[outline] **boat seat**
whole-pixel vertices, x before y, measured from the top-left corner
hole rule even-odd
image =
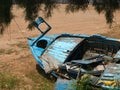
[[[120,59],[120,51],[119,49],[113,58],[115,58]]]
[[[99,60],[93,59],[95,60],[74,60],[71,62],[75,65],[76,65],[80,66],[86,70],[91,70],[95,68],[95,67],[99,65],[103,65],[103,61],[105,60]]]
[[[69,63],[68,65],[64,65],[59,67],[59,69],[63,74],[63,72],[69,74],[67,75],[75,79],[77,79],[75,78],[79,75],[80,76],[87,73],[88,74],[89,73],[91,75],[96,76],[100,76],[101,74],[102,72],[103,74],[103,70],[99,70],[95,71],[93,69],[97,66],[101,64],[102,64],[103,60],[73,60],[71,64]],[[92,65],[93,64],[95,65]]]
[[[97,64],[95,63],[99,64],[103,62],[103,60],[73,60],[72,63],[75,63],[81,65],[86,65],[95,64],[93,63]]]
[[[115,54],[113,58],[116,63],[120,63],[120,50],[118,50],[116,54]]]
[[[94,71],[90,70],[92,71],[88,71],[82,68],[80,68],[80,73],[79,70],[73,69],[66,70],[68,69],[64,66],[62,67],[59,68],[60,72],[65,73],[63,74],[67,74],[67,77],[68,75],[71,79],[72,78],[76,79],[78,75],[81,76],[84,74],[88,74],[99,77],[103,72],[103,70]]]

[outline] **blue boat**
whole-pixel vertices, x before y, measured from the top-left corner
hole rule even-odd
[[[75,90],[76,88],[71,87],[71,89],[65,89],[72,81],[70,80],[77,80],[89,72],[89,74],[97,78],[90,83],[94,86],[96,86],[102,88],[106,88],[111,89],[118,86],[117,85],[116,80],[119,81],[120,79],[118,76],[120,74],[120,70],[115,68],[120,68],[120,64],[119,66],[120,60],[120,39],[110,38],[100,35],[96,34],[96,35],[74,34],[59,34],[47,35],[47,31],[48,33],[51,29],[51,27],[42,17],[38,17],[33,23],[34,26],[39,30],[41,34],[38,36],[34,38],[28,38],[28,43],[33,56],[39,65],[45,72],[47,74],[53,75],[54,77],[58,78],[58,81],[56,85],[56,90]],[[46,30],[41,30],[40,25],[44,23],[47,27]],[[106,84],[106,82],[112,82],[113,80],[114,84],[115,85]],[[59,79],[62,78],[60,79],[64,78],[66,80],[64,86],[62,80]],[[110,63],[114,64],[110,70],[110,64],[112,64]],[[109,71],[112,69],[113,69],[113,73]]]

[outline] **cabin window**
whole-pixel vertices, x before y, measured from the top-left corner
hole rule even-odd
[[[37,47],[39,47],[45,49],[47,45],[47,41],[45,40],[41,40],[37,42]]]

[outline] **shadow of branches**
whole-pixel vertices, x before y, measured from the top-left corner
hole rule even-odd
[[[120,9],[120,0],[69,0],[69,3],[66,8],[66,12],[68,13],[73,12],[71,13],[78,12],[80,10],[86,11],[85,10],[89,7],[87,6],[91,4],[99,14],[103,12],[105,14],[106,22],[107,23],[108,23],[111,28],[112,22],[113,24],[114,13],[115,11]]]
[[[0,0],[0,33],[3,34],[4,28],[5,27],[9,25],[11,21],[11,20],[13,17],[12,12],[11,14],[12,5],[12,1],[10,0]]]
[[[52,0],[16,0],[17,5],[19,5],[21,7],[25,8],[25,12],[24,10],[25,14],[25,20],[29,21],[29,23],[28,28],[31,29],[33,28],[33,25],[31,25],[33,21],[34,21],[37,16],[38,18],[38,14],[41,9],[42,11],[42,7],[44,3],[44,13],[46,18],[51,17],[53,12],[53,9],[57,8],[56,7],[56,3]]]
[[[36,19],[34,18],[38,17],[38,14],[41,9],[42,11],[42,7],[44,4],[44,14],[46,18],[48,18],[52,16],[53,10],[53,9],[57,8],[58,5],[56,5],[56,2],[52,0],[14,0],[14,2],[13,4],[13,0],[0,0],[0,33],[2,34],[4,30],[4,29],[11,21],[13,17],[12,12],[11,14],[12,5],[15,4],[17,4],[19,7],[24,8],[25,8],[25,12],[24,10],[25,16],[25,20],[28,21],[29,21],[29,23],[28,28],[31,29],[33,28],[33,25],[30,24]]]
[[[45,0],[44,5],[45,3],[44,11],[45,9],[45,17],[48,18],[52,16],[53,12],[53,10],[58,8],[59,6],[60,5],[56,4],[56,2],[52,0]]]
[[[84,11],[87,10],[88,6],[91,5],[92,5],[99,14],[103,13],[105,14],[106,22],[107,23],[111,26],[113,22],[114,14],[115,11],[120,9],[120,0],[0,0],[0,28],[3,28],[1,29],[0,29],[0,33],[3,33],[4,29],[4,27],[8,26],[11,21],[13,17],[12,12],[11,14],[12,5],[16,4],[21,7],[25,9],[25,20],[30,22],[29,23],[28,28],[31,29],[33,28],[33,25],[31,24],[35,19],[35,18],[39,16],[39,14],[38,14],[40,10],[41,10],[45,11],[43,12],[45,17],[48,18],[52,16],[53,12],[53,10],[59,8],[59,4],[56,3],[65,3],[66,1],[67,5],[65,9],[65,12],[68,13],[74,13],[79,11],[80,10]]]
[[[68,0],[68,5],[67,5],[65,10],[66,10],[67,13],[74,12],[72,13],[77,12],[80,10],[84,10],[83,11],[87,9],[89,4],[89,1],[87,0]]]
[[[113,22],[114,14],[115,11],[120,9],[120,0],[94,0],[93,5],[94,6],[96,11],[100,14],[102,12],[106,13],[105,14],[106,19],[106,23],[107,23],[111,26]]]

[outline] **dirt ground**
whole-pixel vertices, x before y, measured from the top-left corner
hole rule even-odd
[[[59,9],[54,10],[51,18],[47,19],[45,19],[52,27],[52,30],[48,33],[50,34],[67,33],[87,34],[98,34],[105,33],[109,31],[110,31],[109,25],[107,24],[105,19],[104,14],[99,14],[95,11],[93,7],[90,6],[87,11],[80,11],[76,13],[69,13],[69,14],[65,12],[65,5],[61,5]],[[26,37],[32,36],[39,35],[39,33],[36,29],[32,31],[31,31],[27,29],[28,21],[27,23],[24,19],[24,9],[19,8],[16,6],[14,6],[12,12],[14,13],[14,17],[15,17],[12,21],[9,27],[5,29],[4,35],[0,35],[0,49],[4,45],[5,49],[7,44],[8,43],[12,43],[20,41],[23,39],[24,39],[24,41],[28,38]],[[116,18],[114,20],[117,25],[120,21],[120,20],[119,16],[120,12],[116,12],[115,15]],[[44,18],[44,16],[41,11],[39,15],[43,17]]]
[[[36,29],[32,31],[29,31],[27,28],[28,21],[27,23],[24,19],[24,10],[20,8],[16,8],[18,7],[16,6],[13,7],[13,12],[15,16],[15,17],[9,27],[7,28],[6,29],[3,35],[0,35],[0,73],[3,72],[8,73],[8,72],[13,74],[17,76],[17,77],[21,77],[26,83],[24,87],[28,89],[26,90],[33,90],[32,84],[33,85],[33,81],[32,79],[27,77],[31,72],[35,73],[39,73],[36,70],[36,63],[29,50],[27,43],[27,37],[31,37],[34,36],[39,35],[39,33]],[[111,30],[110,29],[106,22],[104,15],[105,14],[97,14],[95,10],[92,7],[88,8],[88,10],[84,12],[82,11],[80,11],[76,13],[68,13],[70,14],[65,13],[65,5],[61,5],[60,9],[54,10],[53,13],[52,17],[48,19],[44,19],[52,26],[52,30],[49,33],[49,34],[66,33],[88,34],[99,34],[106,33]],[[116,12],[115,15],[116,16],[115,20],[119,25],[120,19],[119,15],[120,13],[120,12]],[[40,16],[43,16],[40,12]],[[25,89],[21,89],[19,90],[23,90]],[[22,85],[21,88],[23,88]]]

